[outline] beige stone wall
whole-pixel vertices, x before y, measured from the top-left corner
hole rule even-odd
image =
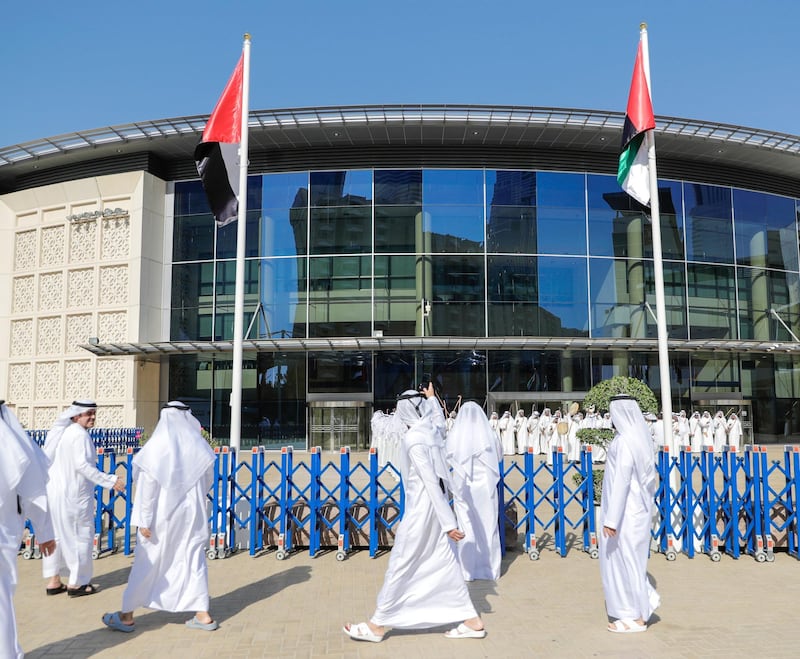
[[[98,400],[98,427],[153,425],[158,406],[159,362],[138,363],[132,357],[98,358],[79,346],[95,336],[102,343],[128,343],[163,340],[164,278],[164,214],[166,183],[142,171],[66,182],[0,196],[0,289],[8,292],[0,298],[0,398],[6,398],[27,428],[49,428],[58,412],[77,397],[90,397]]]

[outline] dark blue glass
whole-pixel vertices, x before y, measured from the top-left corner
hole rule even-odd
[[[309,326],[308,333],[310,337],[356,336],[371,336],[372,303],[371,258],[367,256],[312,257],[309,264]]]
[[[430,237],[430,251],[436,253],[478,253],[483,252],[484,237],[484,213],[483,206],[426,206],[424,207],[425,217],[425,229]]]
[[[310,179],[311,192],[310,199],[312,207],[336,206],[359,206],[370,205],[372,200],[372,170],[352,170],[350,171],[336,171],[310,172]]]
[[[642,258],[644,254],[643,228],[644,224],[644,208],[621,189],[615,177],[589,174],[587,179],[588,226],[589,234],[589,253],[593,256],[608,256]]]
[[[372,252],[372,211],[371,207],[340,206],[342,207],[311,208],[310,248],[311,254],[354,254]]]
[[[494,336],[588,336],[586,260],[580,258],[489,256],[488,263],[489,335]]]
[[[536,172],[537,236],[537,253],[541,254],[586,255],[586,231],[585,188],[586,182],[584,174],[573,174]]]
[[[736,339],[738,334],[736,318],[735,279],[734,268],[730,266],[709,265],[691,263],[687,265],[687,278],[689,325],[689,335],[691,339]]]
[[[246,257],[255,257],[259,256],[260,241],[258,240],[262,203],[261,204],[262,176],[249,176],[247,184],[247,203],[245,253]],[[237,252],[237,222],[235,221],[217,230],[217,258],[236,258]]]
[[[536,208],[521,206],[490,206],[487,222],[487,251],[491,253],[515,253],[535,254],[538,250],[536,215]]]
[[[302,255],[307,254],[308,209],[304,207],[300,208],[272,208],[264,207],[261,219],[261,256],[287,256]]]
[[[260,297],[263,313],[259,313],[256,324],[258,336],[254,330],[250,332],[249,338],[304,338],[306,334],[307,264],[306,258],[278,258],[274,259],[262,259],[259,263],[259,275]]]
[[[423,173],[423,204],[428,205],[440,205],[475,204],[483,206],[484,200],[484,175],[482,170],[431,170],[425,169]]]
[[[376,205],[393,205],[410,206],[422,204],[422,170],[374,170],[375,200]]]
[[[692,261],[733,264],[734,246],[733,236],[731,188],[725,187],[688,183],[684,183],[684,196],[687,260]]]
[[[430,258],[430,263],[425,266],[421,286],[423,297],[431,301],[431,309],[427,322],[431,334],[439,336],[485,336],[485,290],[483,256],[439,256]]]
[[[173,236],[173,261],[177,262],[184,261],[189,261],[214,258],[214,244],[215,224],[213,216],[209,213],[198,215],[176,215],[174,219]]]
[[[794,199],[767,194],[734,189],[733,196],[735,223],[737,264],[792,270],[798,270],[798,244],[796,212]]]
[[[309,176],[308,172],[269,174],[263,175],[262,205],[266,208],[307,208],[308,202]]]
[[[532,171],[500,170],[486,170],[486,206],[503,206],[532,207],[536,205],[537,183],[537,173]]]
[[[181,215],[189,215],[204,214],[211,213],[206,194],[199,179],[188,181],[180,181],[175,183],[174,204],[174,212],[176,216]]]
[[[309,352],[308,357],[308,393],[355,393],[371,391],[372,355],[367,352]]]

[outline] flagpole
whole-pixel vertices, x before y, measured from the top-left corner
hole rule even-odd
[[[659,371],[661,390],[661,403],[663,436],[662,441],[664,446],[668,447],[671,457],[677,455],[677,445],[672,429],[671,378],[670,380],[667,332],[660,221],[654,130],[649,130],[646,134],[647,145],[653,254],[656,302],[657,340],[659,360]],[[640,30],[644,71],[652,103],[652,89],[650,81],[649,50],[646,23],[640,23]]]
[[[231,412],[230,431],[230,448],[239,451],[241,440],[242,379],[244,312],[245,256],[247,201],[248,151],[249,91],[250,53],[250,35],[245,33],[243,47],[243,67],[241,129],[241,138],[239,154],[240,170],[238,197],[237,238],[234,313],[232,379],[230,401]]]

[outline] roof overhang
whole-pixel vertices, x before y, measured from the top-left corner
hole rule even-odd
[[[322,352],[444,350],[557,351],[573,350],[658,352],[657,339],[560,337],[507,337],[485,338],[447,337],[366,337],[360,338],[264,339],[243,341],[244,351],[285,353],[296,352]],[[87,344],[79,346],[99,357],[135,356],[142,358],[151,356],[216,354],[233,353],[233,341],[169,341],[146,343],[109,343]],[[720,338],[697,340],[669,340],[669,350],[679,352],[710,352],[764,354],[800,353],[800,343],[725,340]]]

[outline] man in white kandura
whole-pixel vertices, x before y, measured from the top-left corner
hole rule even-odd
[[[369,622],[344,625],[343,631],[356,641],[382,642],[386,627],[413,629],[428,628],[464,620],[444,635],[449,638],[483,638],[486,633],[469,595],[452,543],[463,540],[464,534],[459,528],[440,483],[449,484],[449,471],[445,463],[444,450],[436,429],[437,417],[443,417],[440,407],[429,400],[435,395],[430,383],[423,393],[411,390],[400,395],[395,413],[408,429],[402,440],[398,458],[405,494],[405,511],[395,537],[383,586],[378,595],[376,608]]]
[[[51,463],[47,491],[57,546],[53,553],[43,558],[43,575],[48,581],[46,589],[48,596],[66,591],[70,597],[90,595],[98,591],[97,585],[91,583],[93,572],[92,554],[94,533],[95,485],[124,492],[124,481],[122,477],[100,471],[96,467],[96,449],[88,433],[95,423],[97,406],[92,400],[78,400],[60,415],[47,435],[44,451]],[[68,576],[68,586],[62,585],[61,576]]]
[[[467,402],[462,406],[455,423],[447,438],[446,449],[448,461],[452,468],[454,507],[459,527],[466,536],[455,545],[465,581],[478,579],[496,580],[500,577],[501,558],[498,511],[499,507],[497,486],[500,479],[499,463],[502,458],[502,448],[497,436],[492,430],[481,407],[473,402]]]
[[[47,557],[55,548],[54,535],[48,508],[46,492],[47,474],[47,460],[43,452],[28,436],[13,413],[7,407],[0,399],[0,506],[0,657],[20,659],[24,656],[18,641],[13,598],[17,582],[17,557],[22,539],[25,519],[30,519],[38,538],[41,551]]]
[[[612,422],[617,433],[608,447],[602,490],[601,507],[600,568],[607,612],[612,621],[608,625],[608,631],[619,633],[645,632],[647,628],[647,622],[661,600],[647,577],[647,562],[649,554],[651,517],[657,483],[651,436],[637,402],[628,396],[613,397],[609,406]]]
[[[206,495],[212,485],[215,456],[213,451],[201,434],[201,426],[188,407],[177,400],[165,406],[152,436],[133,460],[133,473],[136,480],[136,494],[130,523],[138,527],[137,542],[133,564],[122,600],[122,611],[104,614],[102,621],[112,629],[125,632],[134,632],[134,609],[141,607],[173,612],[196,611],[196,615],[185,623],[188,628],[209,631],[217,630],[218,624],[209,614],[208,576],[205,549],[209,534],[206,510]]]

